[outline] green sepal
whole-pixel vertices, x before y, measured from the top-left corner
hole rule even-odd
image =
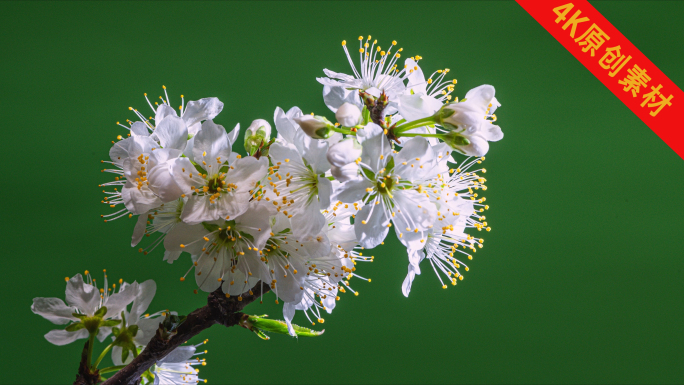
[[[78,323],[73,323],[66,327],[65,330],[69,332],[74,332],[82,329],[86,327],[85,326],[82,322],[76,322]]]
[[[116,327],[112,327],[112,334],[116,337],[118,337],[119,336],[121,332],[120,328]]]
[[[211,224],[206,222],[202,222],[203,227],[208,231],[211,232],[218,230],[219,226],[215,224]]]
[[[107,307],[105,306],[103,306],[95,312],[94,316],[97,317],[102,318],[106,315],[107,311]]]
[[[122,349],[122,353],[121,356],[122,362],[126,362],[127,359],[129,355],[129,349],[125,348],[126,349]]]
[[[362,173],[370,180],[375,180],[375,174],[372,170],[362,166],[360,168]]]
[[[134,337],[136,336],[139,329],[138,325],[131,325],[127,327],[131,335]]]
[[[112,327],[117,325],[121,323],[121,320],[108,320],[104,321],[101,321],[100,323],[100,327]]]
[[[394,157],[390,155],[390,159],[389,159],[385,168],[386,169],[386,173],[388,173],[392,171],[394,169],[395,165]]]
[[[72,317],[73,316],[80,319],[82,322],[86,317],[87,319],[87,315],[78,313],[73,312],[75,313],[72,313]]]
[[[193,165],[197,171],[202,172],[200,173],[206,174],[207,172],[206,170],[197,163],[191,160],[190,160]]]
[[[258,337],[264,340],[268,340],[271,338],[265,334],[260,330],[255,328],[255,329],[252,330]]]

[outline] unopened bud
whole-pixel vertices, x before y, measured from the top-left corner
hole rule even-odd
[[[355,180],[360,179],[359,170],[359,166],[353,162],[346,165],[339,167],[333,165],[330,170],[333,177],[338,181],[343,183],[351,180]]]
[[[328,119],[322,116],[303,115],[293,118],[295,122],[300,125],[301,129],[309,136],[315,139],[328,139],[334,132],[333,130],[334,126]]]
[[[345,102],[342,106],[339,107],[335,115],[338,123],[342,126],[349,127],[353,127],[359,124],[361,119],[362,114],[360,109],[356,105],[349,103]]]
[[[328,150],[327,155],[327,159],[330,164],[337,167],[341,167],[353,162],[361,155],[362,148],[355,138],[351,137],[343,140],[331,146]]]
[[[271,132],[271,126],[266,120],[258,119],[253,121],[251,125],[247,129],[245,133],[244,147],[247,152],[252,156],[257,151],[262,144],[268,142],[270,138]]]

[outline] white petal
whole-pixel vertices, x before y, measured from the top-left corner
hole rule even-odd
[[[129,351],[129,355],[127,357],[126,362],[122,361],[122,354],[123,348],[119,346],[113,346],[111,355],[112,357],[112,361],[115,366],[125,365],[131,362],[134,358],[133,354]]]
[[[83,313],[91,317],[99,307],[100,299],[100,294],[95,286],[85,283],[81,274],[78,274],[68,280],[65,295],[66,301],[69,305],[78,308]]]
[[[145,123],[141,122],[137,121],[139,122],[134,122],[131,126],[130,130],[133,135],[144,136],[149,136],[150,134],[148,127]]]
[[[163,260],[168,262],[169,264],[173,263],[176,259],[178,259],[182,252],[183,251],[173,251],[165,250]]]
[[[164,240],[164,247],[167,251],[180,253],[185,251],[191,254],[196,254],[200,252],[203,246],[203,242],[196,242],[192,245],[188,245],[192,242],[201,238],[206,235],[208,231],[201,225],[190,225],[181,221],[167,234]],[[180,247],[181,244],[187,247]]]
[[[155,334],[158,327],[163,318],[144,318],[137,321],[138,328],[138,333],[136,334],[135,339],[136,344],[143,345],[147,345],[151,339]]]
[[[236,143],[240,130],[240,123],[237,123],[233,130],[229,133],[226,135],[228,135],[228,139],[231,144],[231,146]]]
[[[181,346],[175,349],[163,359],[158,362],[162,363],[180,363],[188,361],[192,358],[196,351],[195,347],[191,345],[186,346]]]
[[[409,58],[405,62],[406,70],[409,72],[407,78],[408,82],[406,87],[414,92],[414,94],[425,95],[427,94],[427,83],[423,71],[413,59]]]
[[[195,162],[202,164],[203,160],[208,164],[216,165],[218,156],[223,161],[227,160],[231,152],[231,145],[226,132],[223,126],[217,125],[211,120],[207,120],[202,124],[202,128],[194,138],[193,153]],[[215,172],[210,174],[214,174],[218,171],[218,167],[213,167]],[[205,168],[209,173],[213,170]]]
[[[166,104],[163,104],[158,106],[156,111],[155,118],[155,124],[158,125],[167,117],[172,116],[177,116],[176,112],[173,108]]]
[[[486,123],[481,124],[477,132],[477,135],[481,136],[488,141],[498,141],[502,139],[504,135],[500,127],[500,126],[492,124],[488,121],[484,122]]]
[[[270,216],[267,204],[262,201],[255,201],[250,202],[248,211],[241,215],[235,219],[236,224],[236,228],[251,235],[254,239],[254,244],[259,251],[264,247],[268,239],[270,238],[271,226]]]
[[[385,238],[389,230],[388,225],[390,221],[381,204],[377,205],[371,204],[363,207],[356,215],[354,227],[355,227],[355,233],[360,245],[365,248],[373,248],[380,244]]]
[[[182,151],[184,150],[188,139],[188,130],[184,121],[180,118],[174,116],[170,116],[162,121],[161,123],[158,123],[154,132],[159,139],[162,148],[169,149],[176,149]]]
[[[359,167],[355,163],[351,163],[344,166],[340,167],[331,166],[331,173],[334,178],[338,181],[343,183],[354,180],[358,180],[362,177],[359,174]]]
[[[301,155],[308,163],[316,174],[325,173],[331,168],[326,156],[328,149],[328,143],[323,140],[314,139],[308,136],[303,130],[299,130],[295,135],[295,145]]]
[[[442,107],[443,103],[431,96],[418,94],[412,95],[400,95],[398,98],[399,103],[398,107],[399,113],[405,119],[409,122],[428,117],[433,115]]]
[[[475,156],[480,157],[486,155],[489,149],[489,144],[487,140],[477,135],[467,136],[467,138],[470,142],[470,144],[466,146],[456,148],[465,155],[470,156]]]
[[[138,285],[138,289],[136,294],[129,315],[132,323],[133,322],[142,316],[145,312],[149,306],[156,292],[156,283],[150,279]]]
[[[211,292],[217,289],[222,284],[218,279],[223,277],[223,272],[225,260],[221,255],[216,260],[212,257],[201,252],[201,255],[197,261],[197,265],[194,272],[196,283],[200,289],[206,292]],[[227,270],[229,270],[231,266],[226,266]]]
[[[371,182],[366,179],[362,179],[358,180],[352,180],[341,184],[333,197],[333,202],[338,200],[344,203],[353,203],[361,200],[366,193],[366,189],[374,186]]]
[[[122,198],[127,209],[134,214],[141,214],[154,209],[162,204],[162,201],[151,191],[147,189],[139,189],[129,183],[122,189]]]
[[[320,211],[320,206],[317,204],[311,204],[306,206],[304,210],[297,213],[291,218],[293,235],[298,238],[314,236],[318,234],[326,223],[325,218]]]
[[[349,103],[355,105],[361,109],[363,105],[359,96],[358,90],[349,90],[342,86],[336,86],[324,85],[323,90],[323,94],[324,102],[329,109],[333,112],[337,112],[338,108],[345,103]]]
[[[131,246],[134,247],[140,242],[145,233],[146,228],[148,219],[149,212],[145,212],[147,213],[140,214],[137,219],[134,229],[131,242]]]
[[[280,137],[282,137],[285,141],[289,143],[293,143],[294,139],[294,135],[299,128],[293,120],[287,116],[283,110],[279,107],[277,107],[274,113],[274,120],[276,128]]]
[[[68,332],[64,330],[53,330],[47,333],[44,337],[51,343],[60,346],[68,344],[78,339],[83,339],[88,338],[89,335],[87,329],[81,329],[74,332]]]
[[[185,205],[181,214],[181,220],[188,224],[199,224],[199,223],[212,221],[221,218],[219,210],[222,207],[215,203],[212,204],[208,196],[200,196],[194,195],[190,197]],[[223,196],[219,199],[224,200]],[[228,200],[231,198],[224,198]]]
[[[406,277],[402,284],[402,292],[405,297],[408,297],[411,289],[412,283],[414,279],[416,274],[411,264],[409,264],[407,276]]]
[[[212,97],[208,98],[204,98],[197,101],[190,101],[186,106],[183,112],[183,116],[182,117],[188,127],[189,127],[204,120],[210,120],[215,118],[222,110],[224,105],[218,98]]]
[[[34,298],[31,308],[32,312],[39,315],[52,322],[59,325],[66,324],[72,321],[77,321],[80,320],[72,315],[75,311],[74,307],[67,306],[61,299],[55,298]]]
[[[295,313],[295,307],[294,303],[286,302],[283,307],[283,314],[285,321],[287,325],[289,334],[294,337],[296,334],[293,327],[291,322],[294,317]]]
[[[489,85],[482,85],[468,91],[465,96],[466,102],[469,102],[485,108],[490,104],[495,95],[495,90],[493,86]]]
[[[129,304],[134,300],[137,293],[139,284],[135,281],[133,284],[125,286],[122,290],[116,293],[109,296],[106,300],[103,306],[107,306],[107,312],[104,318],[110,318],[117,317],[126,307]]]

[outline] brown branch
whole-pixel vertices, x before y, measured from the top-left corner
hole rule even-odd
[[[138,382],[142,374],[153,365],[173,351],[173,350],[204,330],[215,324],[219,324],[228,327],[235,326],[240,322],[242,315],[241,310],[250,303],[256,300],[262,295],[270,291],[270,285],[259,282],[251,291],[244,293],[240,296],[241,300],[234,296],[227,298],[220,287],[208,296],[207,305],[194,311],[188,315],[184,322],[176,329],[177,333],[168,339],[163,339],[160,329],[145,348],[134,360],[106,381],[102,385],[127,385]]]
[[[89,346],[90,340],[86,341],[86,342],[82,352],[81,360],[79,366],[78,373],[75,380],[73,384],[76,385],[90,385],[95,384],[100,380],[99,371],[95,368],[92,372],[86,363],[88,362]]]

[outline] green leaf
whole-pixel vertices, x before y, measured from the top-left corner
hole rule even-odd
[[[103,318],[107,312],[107,307],[105,306],[103,306],[95,312],[94,316],[97,317]]]
[[[69,332],[74,332],[79,330],[85,328],[85,325],[81,322],[76,322],[78,323],[73,323],[66,327],[65,330]]]

